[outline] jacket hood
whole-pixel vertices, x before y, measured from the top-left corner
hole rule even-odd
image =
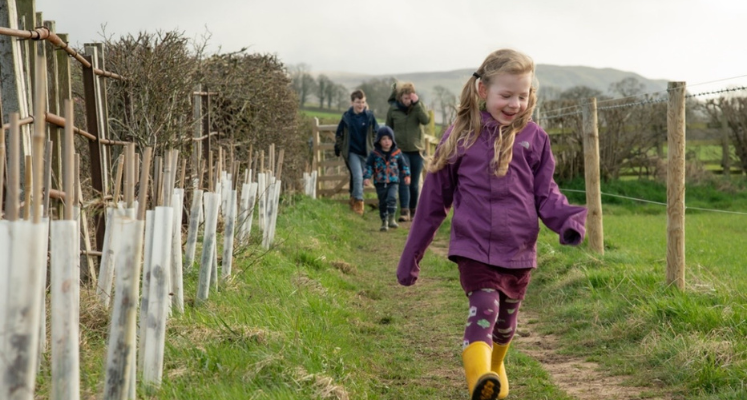
[[[396,93],[396,83],[392,84],[392,90],[389,97],[387,101],[391,104],[395,102],[397,102]]]
[[[397,147],[395,139],[393,130],[389,127],[384,125],[378,129],[374,144],[377,149],[381,149],[380,140],[382,137],[387,136],[391,139],[393,143],[391,149],[389,150],[390,152],[396,149]]]

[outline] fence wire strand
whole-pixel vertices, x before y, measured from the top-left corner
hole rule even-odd
[[[667,206],[667,203],[660,202],[637,198],[601,192],[601,195],[611,197],[613,197],[630,200],[646,203],[658,205]],[[741,215],[747,215],[747,212],[731,211],[725,210],[709,209],[697,207],[693,207],[685,206],[686,209],[701,211],[723,213]],[[586,193],[586,190],[581,190],[560,188],[561,191],[567,192]]]
[[[598,107],[598,111],[623,108],[659,103],[668,101],[668,97],[653,98],[640,101],[608,106]],[[569,109],[576,108],[576,110],[571,112],[547,116],[540,116],[539,120],[549,120],[556,119],[568,116],[580,115],[579,105],[564,107],[558,109],[549,111],[550,114]],[[747,90],[747,86],[740,86],[732,88],[726,88],[719,90],[701,92],[699,93],[687,94],[685,98],[693,98],[710,95]],[[643,94],[599,101],[597,104],[607,103],[656,94],[665,93],[677,87],[671,89]],[[739,78],[739,77],[710,82],[706,82],[699,84],[692,85],[689,87],[727,80]]]

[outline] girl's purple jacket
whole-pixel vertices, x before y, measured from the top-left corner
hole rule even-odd
[[[513,157],[505,177],[497,177],[491,164],[494,154],[494,141],[500,125],[488,112],[482,112],[482,127],[480,135],[471,147],[460,146],[456,157],[442,169],[435,173],[428,173],[424,182],[417,210],[398,266],[397,275],[400,284],[408,286],[416,282],[420,269],[419,263],[452,205],[454,209],[448,255],[450,259],[460,256],[491,265],[507,268],[536,268],[536,243],[539,231],[538,217],[549,228],[560,235],[560,244],[577,245],[584,240],[587,208],[569,204],[553,179],[555,164],[547,133],[532,121],[516,136],[513,148]],[[442,139],[442,143],[451,133],[450,127]]]

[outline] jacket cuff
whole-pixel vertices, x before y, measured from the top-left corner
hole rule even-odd
[[[570,221],[561,229],[559,241],[561,245],[570,245],[575,246],[580,244],[583,242],[585,235],[585,226],[581,224],[576,221]]]
[[[411,286],[417,281],[420,269],[417,261],[413,255],[408,255],[403,253],[403,255],[399,263],[397,270],[397,278],[399,283],[404,286]]]

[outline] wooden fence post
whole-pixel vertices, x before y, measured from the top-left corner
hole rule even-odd
[[[589,239],[589,247],[594,251],[600,254],[604,254],[603,215],[601,200],[599,165],[599,140],[597,110],[597,98],[592,98],[582,107],[583,127],[583,140],[586,195],[586,204],[588,209],[587,228],[587,232]]]
[[[99,111],[99,120],[101,132],[101,137],[105,139],[110,139],[109,117],[108,108],[107,83],[107,77],[96,76],[98,91],[97,95]],[[105,70],[106,68],[104,43],[94,43],[92,44],[97,50],[97,58],[96,62],[97,68]],[[102,154],[104,166],[106,171],[110,171],[112,158],[110,146],[102,146]],[[125,153],[123,147],[119,153]],[[104,180],[108,182],[108,173]],[[106,188],[108,194],[109,187],[107,183]]]
[[[87,128],[89,132],[98,138],[102,137],[99,127],[97,107],[97,93],[93,68],[96,64],[96,47],[90,47],[85,50],[92,53],[83,57],[93,66],[90,68],[83,67],[83,80],[85,96]],[[102,161],[101,144],[96,140],[89,140],[90,165],[93,189],[99,192],[102,197],[105,195],[106,191],[105,177],[106,175]],[[105,228],[103,214],[99,212],[96,222],[96,249],[101,251],[103,247]]]
[[[208,89],[206,86],[204,94],[201,93],[201,114],[202,130],[202,134],[207,136],[201,143],[204,158],[207,159],[209,154],[211,153],[211,147],[210,128],[211,124],[210,117],[211,116],[210,109],[210,98],[208,94]]]
[[[667,284],[673,284],[680,289],[685,289],[685,170],[686,166],[685,157],[685,147],[686,143],[685,136],[685,99],[686,82],[668,82],[669,98],[667,116],[668,140],[667,191]]]
[[[0,82],[2,82],[0,96],[3,100],[3,121],[10,121],[11,113],[19,113],[19,120],[28,117],[29,113],[25,77],[23,69],[23,62],[21,52],[20,39],[13,36],[0,35]],[[0,8],[0,25],[12,29],[18,29],[18,9],[14,1],[6,1]],[[25,156],[30,150],[24,146],[25,140],[21,140],[18,144],[21,154],[18,166],[20,173],[20,182],[24,182],[25,164]],[[29,125],[21,127],[22,137],[29,137]],[[6,135],[6,151],[11,155],[10,141],[11,135]]]
[[[722,111],[721,120],[721,129],[720,127],[722,150],[722,162],[723,174],[726,178],[730,176],[731,165],[730,146],[730,142],[728,122]]]
[[[59,71],[59,59],[56,54],[56,48],[47,40],[46,45],[47,58],[49,74],[49,92],[48,96],[49,108],[49,113],[57,115],[62,115],[61,105],[63,104],[60,96]],[[53,143],[52,158],[52,165],[53,175],[57,177],[54,189],[62,190],[62,136],[63,129],[55,126],[50,126],[50,136]],[[55,21],[44,21],[43,25],[51,32],[55,32]],[[61,207],[58,211],[60,213]]]

